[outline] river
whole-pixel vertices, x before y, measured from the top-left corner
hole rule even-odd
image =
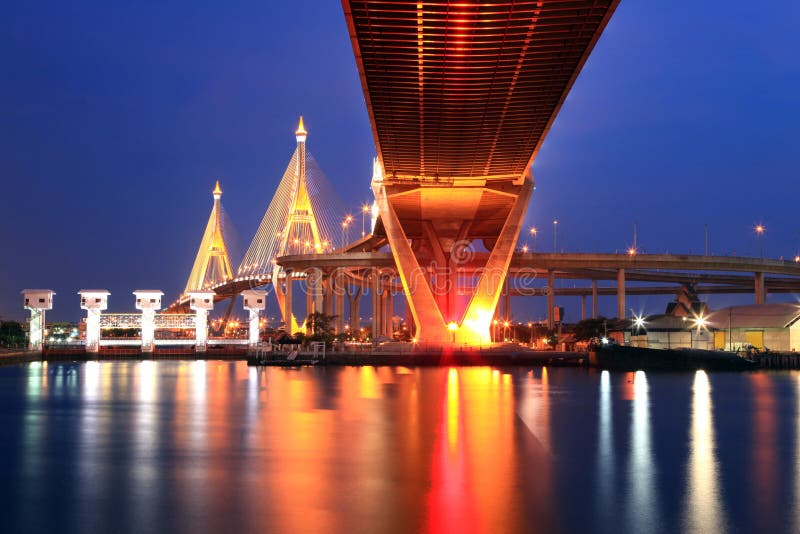
[[[0,368],[0,492],[2,532],[451,532],[649,532],[800,531],[800,374],[792,372],[714,373],[614,373],[572,368],[414,368],[392,367],[249,368],[242,362],[200,361],[127,361],[66,364],[40,363]]]

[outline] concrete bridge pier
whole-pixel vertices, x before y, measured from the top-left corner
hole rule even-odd
[[[764,272],[754,272],[754,288],[755,304],[764,304],[766,301],[766,290],[764,276]]]
[[[617,317],[621,319],[625,318],[626,314],[626,306],[625,283],[625,269],[618,269],[617,274]]]
[[[592,318],[597,319],[599,315],[598,310],[599,306],[598,299],[599,294],[598,289],[598,284],[597,280],[592,280]]]
[[[363,288],[361,286],[357,286],[356,292],[348,291],[349,309],[349,322],[351,335],[355,336],[359,334],[360,324],[360,302]]]
[[[377,269],[373,269],[371,283],[372,297],[372,336],[373,340],[381,335],[382,330],[381,317],[382,306],[381,305],[381,286],[379,273]]]
[[[284,306],[283,314],[285,319],[286,331],[288,334],[292,335],[293,319],[293,269],[285,269],[285,283]]]
[[[585,320],[586,318],[586,296],[585,294],[581,294],[581,320]]]
[[[383,335],[387,337],[391,338],[393,333],[393,296],[391,290],[391,285],[387,285],[383,293],[383,304],[384,318],[383,316],[384,330]]]
[[[338,335],[344,333],[345,318],[344,309],[345,287],[345,278],[342,272],[337,271],[332,278],[332,290],[335,320],[335,330]]]
[[[547,309],[548,327],[551,331],[555,326],[554,313],[554,274],[553,270],[548,270],[547,275]]]

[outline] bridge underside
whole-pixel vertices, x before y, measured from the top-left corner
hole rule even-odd
[[[563,101],[614,10],[618,0],[548,0],[489,3],[477,1],[342,0],[378,151],[378,159],[372,185],[379,211],[379,228],[385,231],[421,342],[488,343],[491,323],[533,187],[530,166]],[[487,258],[479,273],[460,274],[459,266],[479,253]]]

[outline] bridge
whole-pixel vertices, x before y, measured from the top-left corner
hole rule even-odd
[[[547,0],[488,5],[480,2],[360,0],[343,0],[343,7],[378,151],[372,179],[376,216],[370,232],[350,244],[336,236],[348,223],[343,206],[306,149],[307,134],[301,117],[296,133],[297,147],[249,249],[234,275],[223,267],[202,271],[218,273],[191,287],[200,265],[221,259],[213,253],[225,247],[204,237],[187,289],[214,291],[214,300],[231,300],[244,290],[271,284],[285,325],[292,332],[302,329],[295,316],[294,281],[304,284],[306,314],[318,311],[337,316],[336,331],[345,332],[345,300],[349,301],[351,330],[357,327],[361,294],[372,294],[373,336],[391,335],[392,295],[402,293],[407,304],[407,318],[420,342],[486,344],[502,295],[506,295],[503,314],[508,318],[511,296],[531,294],[519,281],[529,276],[545,281],[551,323],[555,295],[581,295],[584,316],[586,296],[592,296],[595,316],[599,295],[616,294],[618,316],[625,317],[625,293],[636,294],[754,292],[756,302],[764,302],[767,292],[797,291],[798,264],[768,260],[683,255],[539,254],[515,251],[522,222],[534,187],[530,168],[561,105],[615,9],[618,1]],[[557,289],[555,278],[585,279],[591,286]],[[626,281],[663,284],[626,288]],[[172,308],[184,307],[189,299],[184,294]],[[603,279],[617,282],[614,288],[598,286]],[[209,225],[219,210],[217,196]],[[221,234],[209,226],[205,235]]]

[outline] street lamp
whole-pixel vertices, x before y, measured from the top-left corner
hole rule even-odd
[[[558,220],[554,218],[553,223],[553,233],[554,253],[557,253],[557,228]]]
[[[452,334],[452,342],[455,343],[455,334],[458,327],[457,323],[453,322],[449,322],[451,323],[448,323],[448,329]]]
[[[342,248],[344,248],[347,242],[345,239],[345,232],[347,232],[347,239],[349,242],[349,226],[353,219],[352,215],[347,215],[344,219],[341,224],[342,228]]]
[[[530,341],[531,348],[533,345],[533,323],[529,321],[527,324],[529,329]]]
[[[762,259],[764,256],[764,240],[765,228],[763,224],[758,224],[755,226],[755,230],[759,237],[760,241],[760,255]]]
[[[538,229],[534,226],[530,228],[530,234],[532,235],[533,239],[533,252],[536,252],[536,244],[538,232]]]
[[[505,321],[504,324],[504,341],[508,341],[508,329],[510,325],[510,323],[509,321]]]
[[[365,237],[365,222],[366,214],[370,212],[370,208],[369,204],[365,203],[366,204],[363,204],[361,208],[362,218],[362,230],[361,234],[362,238]]]

